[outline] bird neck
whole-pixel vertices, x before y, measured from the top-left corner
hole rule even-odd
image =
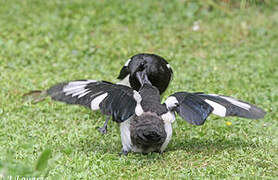
[[[151,84],[146,83],[142,85],[139,91],[140,96],[141,94],[142,100],[143,101],[149,101],[156,102],[160,103],[161,102],[160,100],[160,96],[159,91],[156,87],[151,85]]]

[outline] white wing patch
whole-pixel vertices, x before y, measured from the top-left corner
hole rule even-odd
[[[133,94],[134,92],[133,97],[134,98],[137,104],[135,108],[135,113],[138,117],[139,116],[143,113],[143,111],[142,107],[140,103],[141,103],[142,99],[141,95],[136,91],[134,89]]]
[[[168,64],[166,65],[168,69],[172,69],[171,68],[170,64]]]
[[[140,94],[135,90],[134,89],[133,94],[134,92],[133,97],[137,103],[140,103],[142,100],[142,98]]]
[[[125,64],[124,66],[128,66],[130,61],[132,60],[130,59],[128,59]]]
[[[226,116],[226,108],[223,106],[210,100],[206,99],[205,98],[205,102],[206,102],[213,107],[213,109],[212,113],[219,116],[224,117]]]
[[[222,98],[228,101],[236,106],[237,106],[244,109],[249,111],[251,107],[250,105],[239,101],[233,98],[220,96]]]
[[[169,111],[166,113],[161,115],[161,117],[164,121],[172,123],[175,121],[175,116],[174,112]]]
[[[117,83],[117,84],[124,85],[130,87],[131,87],[130,84],[129,79],[130,75],[127,75],[126,77]]]
[[[80,85],[82,86],[74,87],[70,87],[65,89],[64,87],[63,92],[64,92],[66,96],[74,94],[78,93],[77,94],[81,91],[86,90],[84,89],[86,85]]]
[[[78,91],[76,91],[76,92],[72,94],[72,98],[73,97],[77,96],[82,95],[88,91],[88,90],[83,88],[82,90]]]
[[[143,110],[141,104],[139,103],[138,102],[135,108],[135,113],[138,117],[139,116],[143,114]]]
[[[86,85],[93,82],[96,82],[96,80],[87,80],[85,81],[77,81],[69,82],[67,86],[73,86]]]
[[[177,97],[171,96],[169,97],[165,100],[165,103],[168,110],[172,109],[172,108],[177,106],[178,102],[179,101],[175,98]]]
[[[86,89],[85,88],[87,84],[94,82],[97,82],[94,80],[89,80],[85,81],[75,81],[68,83],[65,87],[64,85],[63,92],[64,92],[66,96],[71,95],[72,95],[72,97],[78,96],[78,98],[82,97],[89,93],[90,91]]]
[[[216,94],[209,94],[210,96],[214,96],[222,98],[228,101],[234,105],[249,111],[251,108],[252,107],[248,104],[241,102],[236,99],[230,97],[218,95]]]
[[[78,98],[80,98],[91,92],[90,90],[87,90],[85,91],[81,94],[79,94]]]
[[[99,109],[99,105],[104,99],[105,98],[107,97],[108,93],[105,93],[95,98],[91,101],[91,109],[94,110],[98,110]]]

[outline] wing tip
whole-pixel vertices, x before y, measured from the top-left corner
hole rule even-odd
[[[251,116],[252,114],[252,119],[260,119],[264,118],[267,112],[264,110],[258,107],[255,106],[250,109]]]

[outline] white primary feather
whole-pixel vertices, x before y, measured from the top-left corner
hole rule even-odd
[[[68,82],[70,83],[66,86],[75,86],[84,85],[94,82],[96,82],[96,80],[88,80],[84,81],[78,81]]]
[[[94,110],[98,110],[99,109],[99,105],[108,94],[109,93],[105,93],[93,99],[91,103],[91,109]]]
[[[84,94],[85,93],[89,90],[85,89],[82,89],[82,90],[76,92],[72,94],[72,98],[73,97]]]
[[[78,98],[80,98],[91,92],[92,91],[88,90],[78,96]]]
[[[229,97],[219,96],[224,99],[225,99],[234,105],[249,111],[251,107],[250,105],[239,101],[233,98]]]
[[[234,105],[249,111],[251,108],[252,107],[248,104],[241,102],[240,101],[236,99],[231,97],[223,96],[215,94],[209,94],[210,96],[214,96],[222,98],[228,101]]]
[[[86,85],[80,85],[78,86],[66,86],[63,88],[63,92],[67,93],[65,94],[68,95],[75,93],[79,91],[84,90],[84,89]]]
[[[81,95],[77,92],[83,91],[87,84],[94,82],[97,82],[94,80],[88,80],[86,81],[76,81],[70,82],[65,86],[63,87],[63,91],[65,94],[66,95],[74,94],[74,96],[73,97],[77,95]]]
[[[219,116],[224,117],[226,116],[226,108],[223,106],[210,100],[206,99],[205,98],[205,102],[207,102],[211,107],[212,105],[213,109],[212,113]]]

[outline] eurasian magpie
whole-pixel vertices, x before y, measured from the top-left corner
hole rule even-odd
[[[211,113],[224,117],[227,116],[235,116],[253,119],[263,118],[265,114],[264,110],[248,103],[226,96],[210,94],[182,92],[177,92],[171,95],[161,104],[159,89],[151,84],[145,69],[141,71],[137,71],[135,75],[141,85],[138,91],[126,86],[119,84],[114,84],[106,81],[84,80],[73,81],[57,84],[39,94],[46,96],[50,96],[53,100],[60,101],[70,104],[78,104],[88,107],[92,110],[100,110],[103,114],[108,116],[106,123],[111,116],[112,120],[120,124],[120,128],[122,145],[122,149],[121,153],[125,155],[131,152],[139,152],[143,153],[156,152],[163,152],[171,139],[172,133],[172,124],[175,120],[175,113],[179,114],[182,118],[191,124],[196,125],[202,125]],[[39,93],[37,90],[33,93]]]
[[[139,90],[141,86],[136,76],[136,72],[145,70],[146,74],[148,78],[154,87],[155,86],[159,91],[161,95],[167,88],[173,76],[173,72],[168,62],[162,57],[155,54],[151,54],[143,53],[141,54],[137,54],[131,57],[125,64],[122,68],[120,72],[118,77],[121,81],[118,83],[121,84],[126,85],[137,91]]]

